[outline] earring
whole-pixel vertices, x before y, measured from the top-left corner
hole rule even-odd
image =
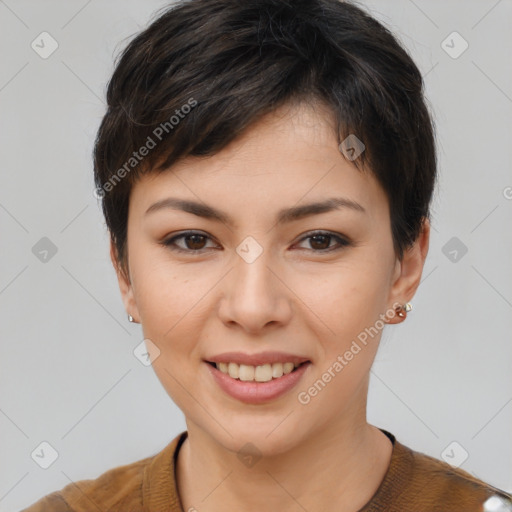
[[[127,315],[128,317],[128,321],[133,323],[134,321],[133,317],[129,314]]]
[[[406,318],[408,312],[412,310],[412,305],[408,302],[403,306],[399,306],[396,308],[397,314],[398,316],[402,318]]]

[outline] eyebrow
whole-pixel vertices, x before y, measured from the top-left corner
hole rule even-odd
[[[276,223],[280,224],[292,222],[310,216],[346,208],[362,213],[366,213],[365,208],[360,204],[350,199],[341,197],[337,198],[330,198],[324,201],[286,208],[279,211],[276,217]],[[217,221],[229,225],[234,225],[233,219],[226,213],[211,206],[194,201],[175,198],[166,198],[156,202],[146,210],[145,215],[164,209],[180,210],[200,217]]]

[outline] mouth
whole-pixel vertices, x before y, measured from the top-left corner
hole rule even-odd
[[[288,374],[293,373],[303,366],[311,363],[311,361],[307,360],[300,363],[281,363],[265,364],[256,366],[233,363],[229,363],[206,361],[205,362],[217,370],[227,375],[233,379],[241,381],[250,381],[259,383],[270,382],[268,381],[279,379]]]
[[[310,360],[294,363],[280,363],[266,364],[256,367],[247,366],[242,364],[216,362],[204,360],[206,368],[216,384],[224,393],[241,402],[254,405],[268,403],[286,394],[296,387],[306,374],[309,375],[312,364]]]

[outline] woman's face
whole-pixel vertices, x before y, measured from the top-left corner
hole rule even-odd
[[[211,157],[184,159],[164,173],[147,175],[134,185],[130,199],[127,240],[130,283],[118,275],[126,310],[141,322],[154,368],[167,393],[186,415],[188,428],[196,427],[233,452],[250,441],[263,454],[276,454],[290,449],[314,435],[339,432],[364,424],[369,372],[386,318],[391,318],[394,305],[410,300],[420,279],[424,255],[412,259],[407,271],[394,257],[387,197],[373,176],[359,171],[340,152],[328,115],[305,106],[284,108],[262,119],[222,151]],[[296,357],[310,361],[300,369],[300,378],[280,377],[295,384],[280,395],[260,393],[259,389],[275,387],[279,379],[266,383],[235,381],[206,363],[229,351],[252,355],[271,352],[285,353],[281,361]],[[155,204],[170,198],[197,203],[196,214],[165,203]],[[287,211],[301,213],[301,207],[325,201],[338,200],[338,207],[313,208],[300,215],[282,214]],[[230,389],[244,387],[236,397],[219,385],[217,377],[229,382]],[[243,368],[244,378],[250,378],[251,368]],[[193,230],[193,236],[174,238]],[[220,220],[207,212],[219,211]]]

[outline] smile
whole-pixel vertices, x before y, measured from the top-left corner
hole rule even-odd
[[[267,364],[259,366],[241,365],[234,363],[215,363],[205,361],[205,365],[217,386],[229,396],[247,404],[262,404],[276,399],[284,395],[295,387],[313,364],[309,361],[298,363],[279,363]],[[230,376],[230,369],[234,376],[238,370],[238,376],[234,377]],[[256,374],[260,378],[265,380],[255,381]],[[282,371],[281,376],[273,377],[275,371],[276,376]]]

